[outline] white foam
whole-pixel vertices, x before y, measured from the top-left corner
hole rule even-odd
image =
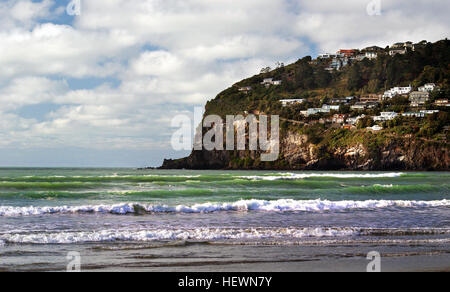
[[[27,207],[0,206],[0,216],[9,217],[32,216],[55,214],[94,213],[107,213],[121,215],[131,214],[140,212],[157,213],[207,213],[225,211],[241,211],[290,212],[297,211],[310,212],[337,211],[357,209],[375,209],[395,207],[408,208],[445,207],[450,206],[450,200],[432,201],[403,201],[381,200],[353,201],[304,200],[282,199],[273,201],[259,200],[242,200],[230,203],[207,203],[191,205],[192,206],[184,205],[171,206],[165,205],[149,205],[129,203],[125,204],[107,205],[69,206],[43,207],[37,207],[33,206]]]
[[[114,174],[116,175],[98,176],[89,176],[85,178],[121,178],[140,177],[147,177],[166,178],[197,178],[202,176],[200,175],[155,175],[130,175],[120,175]]]
[[[130,241],[137,242],[148,242],[160,240],[184,241],[191,240],[201,241],[228,240],[248,240],[271,239],[282,239],[286,238],[297,239],[305,238],[342,237],[357,235],[359,230],[350,228],[279,228],[248,228],[244,229],[238,228],[196,228],[194,229],[166,229],[144,230],[108,230],[85,232],[69,232],[47,233],[15,234],[8,234],[0,235],[0,239],[8,243],[29,244],[66,244],[96,242]]]
[[[394,188],[394,185],[393,184],[387,185],[375,184],[374,187],[389,188]]]
[[[392,178],[401,177],[405,173],[387,173],[367,174],[345,173],[337,174],[339,173],[281,173],[277,175],[257,176],[238,176],[234,178],[238,178],[252,180],[265,180],[269,181],[284,180],[293,180],[309,178],[339,178],[343,179],[356,178]]]
[[[347,240],[332,239],[328,240],[320,239],[322,240],[282,241],[272,241],[250,242],[233,242],[231,241],[215,242],[215,244],[224,245],[236,245],[243,246],[241,245],[258,246],[325,246],[334,245],[332,246],[341,245],[370,245],[374,246],[385,245],[416,245],[437,244],[441,245],[450,243],[450,238],[444,238],[442,239],[375,239],[357,240],[353,239]],[[430,255],[430,251],[424,252],[426,255]]]
[[[385,236],[397,236],[405,234],[429,235],[442,234],[450,234],[450,229],[379,229],[348,227],[343,228],[337,227],[314,227],[298,228],[291,227],[287,228],[207,228],[173,229],[131,230],[106,230],[82,232],[35,232],[27,234],[23,233],[9,233],[0,235],[0,245],[5,243],[14,244],[69,244],[82,243],[115,242],[119,241],[128,242],[177,241],[208,241],[233,240],[241,243],[252,242],[258,242],[258,240],[274,240],[280,244],[289,244],[289,240],[294,240],[314,238],[325,238],[320,243],[326,243],[329,238],[347,238],[351,237],[353,241],[362,236],[367,239],[359,239],[360,242],[372,243],[373,239],[367,238],[373,235],[377,236],[381,233]],[[311,244],[311,241],[306,241],[305,244]],[[391,239],[383,239],[387,242]]]

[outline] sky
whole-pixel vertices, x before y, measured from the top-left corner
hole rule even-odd
[[[386,46],[399,41],[435,41],[449,37],[450,27],[450,0],[161,0],[80,0],[81,5],[70,6],[78,9],[66,9],[72,0],[0,0],[0,167],[14,166],[35,167],[139,167],[160,165],[164,158],[181,158],[189,153],[171,150],[171,135],[177,130],[170,127],[173,116],[194,112],[194,107],[202,106],[220,92],[242,79],[259,73],[261,68],[274,65],[279,61],[288,64],[308,55],[315,56],[324,52],[333,52],[343,48],[362,48],[373,45]]]

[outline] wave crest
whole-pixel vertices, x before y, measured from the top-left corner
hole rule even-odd
[[[252,180],[266,180],[270,181],[283,180],[293,180],[309,178],[338,178],[342,179],[361,178],[367,178],[365,179],[374,178],[393,178],[400,177],[404,175],[404,173],[388,173],[366,174],[361,174],[349,173],[345,174],[331,173],[281,173],[277,175],[255,176],[237,176],[236,178]]]
[[[432,201],[403,201],[381,200],[355,201],[302,200],[282,199],[273,201],[261,200],[242,200],[231,203],[210,203],[196,204],[191,206],[183,205],[174,206],[162,205],[148,205],[131,203],[111,205],[73,206],[39,207],[32,206],[28,207],[0,206],[0,216],[7,217],[33,216],[53,214],[92,213],[106,213],[119,215],[149,213],[208,213],[224,211],[241,211],[292,212],[296,211],[307,212],[338,211],[356,209],[375,209],[395,207],[408,208],[445,207],[450,206],[450,200]]]
[[[283,240],[290,239],[295,240],[313,238],[331,238],[379,236],[381,233],[387,236],[418,235],[441,235],[450,234],[450,229],[378,229],[347,227],[317,227],[296,228],[293,227],[289,228],[207,228],[173,229],[133,230],[106,230],[83,232],[77,232],[33,233],[25,234],[21,233],[0,235],[0,244],[2,241],[11,244],[68,244],[85,243],[108,242],[137,242],[170,241],[204,241],[237,240],[241,242],[249,242],[261,240]]]

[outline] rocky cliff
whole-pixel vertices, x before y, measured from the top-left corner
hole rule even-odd
[[[281,152],[278,160],[274,162],[262,162],[258,159],[262,153],[255,151],[193,151],[189,157],[177,160],[165,160],[162,169],[238,169],[261,170],[361,170],[365,171],[404,170],[416,171],[427,170],[437,170],[446,171],[450,170],[450,163],[449,146],[436,143],[430,143],[415,139],[401,138],[388,140],[385,144],[375,148],[368,146],[363,143],[357,143],[347,146],[338,146],[332,149],[323,149],[323,146],[311,143],[306,135],[289,132],[281,136]]]

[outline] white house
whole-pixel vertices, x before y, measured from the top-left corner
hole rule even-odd
[[[441,112],[438,110],[421,110],[420,112],[426,115],[430,115]]]
[[[380,125],[376,125],[372,127],[369,127],[366,129],[374,131],[379,131],[383,130],[383,127],[379,126]]]
[[[336,54],[326,53],[325,54],[321,54],[317,57],[320,59],[327,59],[336,58],[337,56]]]
[[[368,109],[372,109],[376,107],[377,107],[378,103],[368,102],[364,103],[358,102],[351,106],[352,111],[353,110],[356,111]]]
[[[410,41],[406,41],[408,42],[402,42],[396,43],[391,46],[391,48],[396,49],[405,48],[403,49],[409,48],[413,48],[413,43]]]
[[[366,118],[365,117],[364,113],[363,115],[361,115],[357,117],[355,117],[347,118],[346,122],[349,124],[354,125],[356,125],[360,119]]]
[[[322,109],[327,111],[328,112],[332,111],[330,110],[339,111],[340,109],[340,105],[326,105],[326,104],[322,106]]]
[[[320,108],[309,108],[306,112],[306,116],[309,117],[309,116],[317,114],[322,112],[322,109]]]
[[[340,124],[344,124],[346,120],[348,115],[344,114],[335,114],[332,119],[332,122],[335,123]]]
[[[306,112],[302,112],[305,116],[309,117],[309,116],[321,113],[328,113],[331,111],[327,111],[321,108],[309,108]]]
[[[384,93],[383,97],[386,98],[392,98],[396,96],[397,95],[404,95],[408,94],[412,91],[412,87],[410,86],[406,87],[396,87],[392,88]]]
[[[265,86],[267,87],[271,85],[281,85],[282,83],[282,81],[280,80],[273,80],[273,78],[267,78],[263,80],[264,81],[260,83],[263,85],[267,85]]]
[[[402,54],[403,55],[407,53],[407,49],[406,48],[404,49],[392,49],[389,51],[389,55],[392,56],[394,56],[398,54]]]
[[[332,111],[330,110],[338,111],[340,110],[340,106],[338,105],[326,105],[326,104],[321,107],[323,108],[310,108],[306,111],[301,111],[302,115],[309,116],[321,113],[329,113]]]
[[[376,52],[366,52],[365,54],[365,58],[372,59],[376,59],[378,55]]]
[[[418,88],[418,91],[421,92],[432,92],[437,88],[436,84],[432,83],[428,83],[423,86]]]
[[[282,102],[283,107],[289,106],[297,104],[301,104],[304,103],[305,100],[303,99],[283,99],[285,100],[280,100],[281,104]]]
[[[241,92],[248,92],[252,90],[252,87],[248,86],[246,87],[240,87],[239,90]]]
[[[272,84],[273,82],[273,78],[265,78],[262,82],[261,84],[264,84],[262,85],[267,84]]]
[[[394,119],[399,116],[398,115],[398,114],[394,112],[382,112],[380,116],[373,117],[374,121],[389,121]]]
[[[447,100],[449,99],[440,99],[435,101],[435,105],[439,107],[449,107],[450,105],[449,101]]]
[[[276,85],[281,85],[282,83],[282,81],[280,80],[275,80],[275,82],[274,80],[272,84],[278,86]]]
[[[425,117],[425,113],[417,112],[406,112],[408,113],[403,113],[402,116],[405,117],[410,117],[423,118]]]
[[[429,92],[427,92],[415,91],[411,93],[409,99],[411,102],[411,106],[413,107],[417,107],[426,104],[427,101],[429,100],[430,96]]]
[[[345,98],[333,98],[331,101],[331,103],[336,104],[346,104],[350,101]]]

